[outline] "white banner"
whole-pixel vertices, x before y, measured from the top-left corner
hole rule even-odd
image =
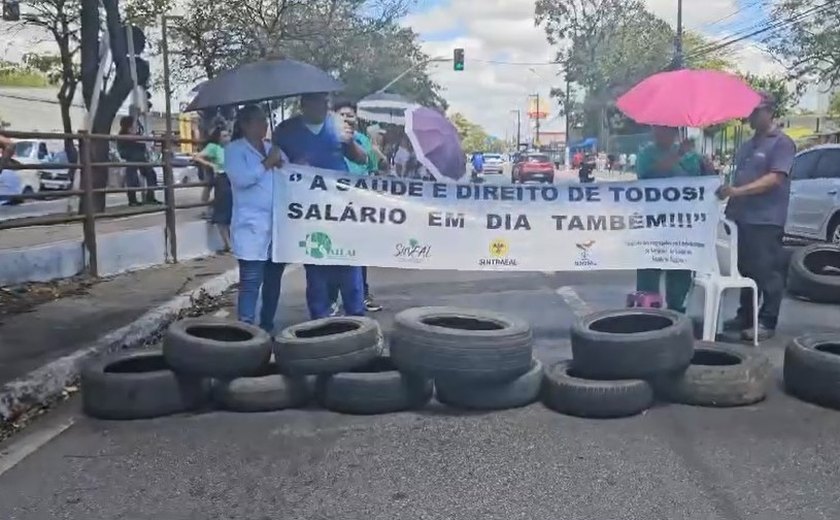
[[[716,177],[679,178],[617,183],[541,185],[514,185],[454,184],[382,177],[363,177],[291,164],[277,174],[273,248],[273,259],[280,262],[434,269],[505,271],[575,271],[648,268],[706,270],[716,261],[715,244],[720,205],[713,193],[720,183]]]

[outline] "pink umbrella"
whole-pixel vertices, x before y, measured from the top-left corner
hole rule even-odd
[[[761,96],[740,78],[732,74],[709,70],[689,70],[688,69],[656,74],[645,79],[617,100],[617,106],[626,115],[638,123],[674,127],[704,127],[736,119],[748,117],[761,100]]]

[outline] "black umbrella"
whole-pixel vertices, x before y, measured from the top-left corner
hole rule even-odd
[[[223,73],[218,76],[199,85],[197,94],[184,111],[194,111],[213,107],[253,103],[309,93],[338,91],[344,87],[342,83],[317,67],[297,61],[284,59],[285,60],[264,60],[246,64]]]

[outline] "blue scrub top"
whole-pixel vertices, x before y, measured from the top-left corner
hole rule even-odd
[[[319,133],[315,134],[305,125],[301,116],[295,116],[279,124],[274,131],[273,140],[289,158],[292,163],[303,164],[320,168],[342,171],[349,171],[345,158],[344,146],[330,123],[329,118],[325,121]]]

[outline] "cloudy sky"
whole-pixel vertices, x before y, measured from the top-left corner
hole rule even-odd
[[[402,22],[420,33],[429,56],[451,58],[454,48],[465,48],[466,71],[454,72],[450,62],[431,65],[432,76],[445,88],[444,94],[453,111],[460,111],[498,137],[503,138],[515,132],[516,116],[511,110],[526,108],[528,94],[540,93],[542,99],[547,99],[550,87],[563,85],[561,68],[550,65],[527,65],[550,62],[556,53],[546,41],[543,29],[534,26],[534,1],[526,0],[421,0],[413,13]],[[684,23],[687,29],[697,31],[717,39],[752,26],[762,19],[762,12],[756,6],[764,3],[753,0],[686,0],[684,4]],[[778,66],[753,43],[738,46],[735,56],[739,67],[744,71],[763,74],[779,71]],[[645,0],[653,12],[675,25],[677,0]],[[550,112],[557,114],[557,104],[550,100]],[[548,124],[562,128],[562,120]]]

